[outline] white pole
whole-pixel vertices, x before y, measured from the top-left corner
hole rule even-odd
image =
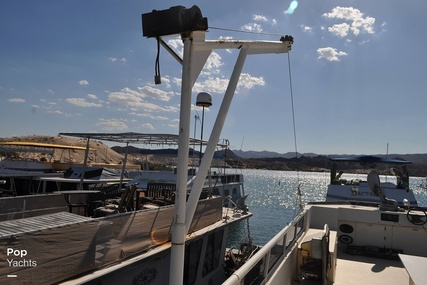
[[[175,201],[175,214],[172,229],[172,241],[169,285],[183,284],[183,278],[185,250],[185,240],[187,232],[185,223],[186,209],[187,183],[188,160],[189,142],[190,127],[192,82],[191,77],[191,59],[192,49],[191,40],[189,37],[183,38],[184,46],[184,53],[182,75],[181,97],[179,135],[178,157],[177,168],[176,196]]]
[[[205,177],[210,167],[216,147],[220,137],[221,133],[235,90],[236,89],[245,60],[248,53],[248,46],[243,44],[238,57],[226,91],[215,122],[212,132],[205,150],[205,153],[199,167],[199,170],[192,186],[189,199],[187,204],[186,219],[187,231],[188,231],[200,196]]]
[[[85,153],[83,165],[83,170],[81,176],[80,183],[79,188],[80,186],[80,190],[83,190],[83,183],[86,170],[88,157],[89,151],[89,143],[90,139],[88,136],[87,141]]]
[[[121,172],[119,186],[121,190],[121,188],[123,183],[124,173],[126,169],[127,157],[128,157],[129,147],[129,142],[126,143],[126,148],[125,155],[123,161],[122,169]],[[136,205],[136,209],[138,206],[139,205]]]

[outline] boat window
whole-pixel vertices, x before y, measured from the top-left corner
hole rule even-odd
[[[289,227],[287,234],[286,232],[285,240],[286,238],[285,242],[286,248],[288,248],[294,240],[295,238],[295,227]]]
[[[269,268],[269,272],[283,254],[283,248],[282,241],[281,241],[274,246],[273,246],[270,252]]]
[[[200,258],[202,246],[203,244],[203,239],[199,239],[193,242],[192,242],[187,245],[186,250],[185,256],[186,256],[184,267],[184,283],[187,284],[195,284],[197,276],[198,266]]]
[[[237,189],[235,188],[232,189],[232,193],[233,195],[237,194]]]
[[[204,277],[215,269],[217,268],[220,263],[220,259],[223,239],[223,230],[220,230],[215,232],[209,236],[206,251],[202,275]]]
[[[229,193],[229,189],[224,189],[224,197],[226,197],[230,195]]]
[[[304,228],[304,218],[301,218],[296,225],[296,234],[298,235]]]

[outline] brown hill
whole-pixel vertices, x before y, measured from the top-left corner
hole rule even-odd
[[[264,158],[242,159],[230,150],[228,150],[225,156],[228,167],[237,167],[257,169],[263,169],[293,171],[297,170],[304,171],[328,171],[328,159],[326,156],[300,157],[297,161],[294,157],[289,159],[283,158]],[[113,147],[113,149],[100,141],[91,140],[89,145],[90,149],[88,157],[88,163],[94,165],[108,165],[109,167],[118,166],[122,164],[124,156],[124,148],[120,147]],[[27,158],[52,162],[57,161],[68,163],[78,164],[83,163],[85,150],[66,150],[56,149],[52,154],[36,152],[16,152],[12,154],[16,157]],[[162,169],[172,165],[176,165],[176,157],[166,156],[142,155],[138,153],[139,148],[135,147],[131,147],[131,151],[129,151],[127,165],[132,165],[137,167],[153,169]],[[34,136],[25,136],[4,138],[0,138],[0,141],[34,142],[86,147],[87,141],[84,139],[78,139],[58,136],[54,136],[32,135]],[[417,160],[418,155],[414,155],[410,160],[414,163],[408,166],[411,176],[416,176],[423,177],[427,175],[427,162]],[[224,160],[215,160],[213,164],[220,165],[224,164]],[[199,161],[196,158],[195,165]],[[407,160],[407,157],[402,158]],[[190,158],[190,164],[192,163]]]
[[[27,158],[42,161],[55,161],[77,163],[84,163],[85,150],[58,149],[53,149],[53,154],[41,152],[20,152],[18,148],[12,155],[17,158]],[[88,163],[114,164],[118,164],[122,163],[123,155],[116,152],[100,141],[90,141],[89,145],[90,149],[88,156]],[[0,138],[0,141],[6,142],[28,142],[52,144],[71,146],[77,146],[86,147],[87,143],[86,139],[76,139],[58,136],[52,136],[35,135],[31,136],[24,136],[16,137]]]

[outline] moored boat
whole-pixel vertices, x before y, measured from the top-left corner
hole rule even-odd
[[[412,189],[409,186],[409,172],[407,167],[411,162],[399,159],[384,158],[375,156],[352,156],[348,157],[338,157],[330,158],[331,167],[330,170],[330,182],[327,189],[326,202],[347,201],[359,201],[380,203],[379,197],[372,193],[368,187],[367,178],[369,171],[375,169],[381,173],[382,186],[386,196],[390,199],[394,199],[400,205],[408,204],[412,206],[417,206],[418,204]]]

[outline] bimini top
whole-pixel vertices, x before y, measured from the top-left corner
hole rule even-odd
[[[394,164],[411,164],[411,162],[405,160],[395,159],[386,158],[373,156],[351,156],[349,157],[341,157],[329,158],[331,161],[336,162],[341,162],[366,163],[370,163],[375,164],[373,163]]]

